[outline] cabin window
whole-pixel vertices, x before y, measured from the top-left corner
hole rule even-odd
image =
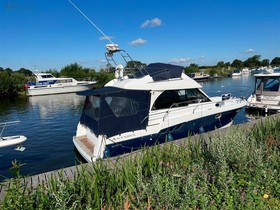
[[[261,83],[262,85],[262,79],[258,79],[260,78],[256,79],[256,88],[257,90],[261,90],[262,88]]]
[[[121,97],[105,97],[105,100],[116,117],[123,117],[127,116],[136,115],[139,107],[139,104],[135,101],[129,98]]]
[[[97,121],[99,119],[100,111],[100,97],[96,96],[88,96],[86,99],[86,100],[83,112],[91,118]]]
[[[184,89],[180,90],[167,90],[165,91],[158,97],[153,105],[152,110],[163,109],[174,107],[178,107],[187,106],[190,104],[206,102],[210,101],[210,99],[206,96],[198,89]]]
[[[42,78],[54,78],[54,76],[50,75],[41,75]]]
[[[278,91],[279,87],[279,78],[271,78],[264,80],[264,91]]]
[[[63,80],[59,80],[56,82],[61,83],[71,83],[72,81],[72,79],[61,79]]]

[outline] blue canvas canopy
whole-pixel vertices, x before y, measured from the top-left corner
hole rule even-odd
[[[154,81],[158,81],[170,79],[175,78],[180,78],[183,71],[184,67],[170,64],[160,63],[151,63],[145,68],[135,74],[135,77],[138,78],[142,76],[149,75],[153,78]]]
[[[79,95],[87,95],[85,103],[82,114],[80,119],[80,123],[85,125],[91,129],[97,135],[105,135],[109,137],[125,132],[137,130],[146,128],[148,121],[148,116],[150,104],[150,92],[141,90],[129,90],[111,87],[106,87],[99,89],[80,92]]]

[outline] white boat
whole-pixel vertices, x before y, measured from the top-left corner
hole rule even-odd
[[[22,135],[6,136],[7,137],[2,136],[3,133],[6,126],[16,125],[15,124],[20,122],[18,121],[10,121],[12,122],[8,122],[0,123],[0,127],[2,127],[2,129],[0,135],[0,148],[15,145],[17,145],[16,151],[17,150],[23,151],[25,148],[21,146],[22,143],[28,139],[26,137]]]
[[[31,96],[44,95],[53,94],[70,93],[93,89],[94,85],[97,82],[93,81],[78,81],[73,78],[58,78],[54,77],[51,73],[34,73],[34,74],[36,78],[36,82],[30,82],[25,85],[26,89],[27,87],[28,95]]]
[[[250,74],[251,72],[252,71],[248,68],[243,68],[242,70],[242,74]]]
[[[248,99],[247,98],[248,103],[246,107],[247,110],[254,110],[261,111],[265,113],[276,113],[280,112],[280,87],[279,89],[280,83],[280,73],[272,73],[268,74],[263,73],[259,74],[254,74],[255,80],[255,85],[254,92],[250,95]]]
[[[231,77],[237,77],[242,75],[242,73],[240,69],[236,69],[232,72]]]
[[[197,81],[204,81],[209,79],[210,75],[205,73],[189,73],[186,75],[193,79]]]
[[[124,76],[122,65],[117,65],[115,74],[116,78],[106,84],[103,88],[81,92],[77,94],[86,96],[84,107],[77,127],[76,134],[73,138],[73,142],[77,150],[86,161],[91,162],[108,157],[130,152],[139,149],[143,147],[178,139],[194,134],[207,132],[212,130],[230,126],[239,110],[247,104],[245,99],[232,97],[231,94],[223,94],[222,96],[210,97],[201,90],[201,85],[183,73],[184,67],[169,64],[159,63],[153,63],[140,70],[132,76]],[[107,48],[108,52],[104,54],[113,57],[114,52],[122,52],[121,50],[111,51]]]

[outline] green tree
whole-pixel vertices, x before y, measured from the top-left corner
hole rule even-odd
[[[232,62],[231,66],[239,69],[243,68],[243,62],[241,60],[237,59],[236,59]]]
[[[260,65],[263,66],[269,66],[270,61],[268,60],[270,59],[264,59],[262,60]]]
[[[82,73],[83,75],[83,70],[82,66],[76,63],[72,63],[74,64],[67,65],[61,69],[60,73],[61,75],[75,78],[79,77]]]
[[[280,57],[274,57],[276,58],[272,59],[271,63],[269,64],[274,67],[275,66],[280,66]]]
[[[76,78],[76,79],[90,77],[90,76],[94,77],[95,75],[95,71],[94,69],[84,68],[80,65],[76,63],[65,66],[61,69],[60,74],[62,76],[66,76]]]
[[[244,66],[247,67],[251,68],[261,66],[261,62],[260,60],[261,56],[259,55],[253,55],[255,56],[251,57],[244,61]]]
[[[220,61],[217,63],[217,67],[221,69],[225,67],[225,65],[224,61]]]
[[[187,67],[184,68],[184,71],[186,74],[191,73],[199,72],[200,70],[198,65],[193,63],[191,64]]]
[[[111,80],[114,79],[114,73],[110,72],[105,71],[107,70],[101,69],[99,73],[96,74],[96,78],[97,82],[95,86],[97,88],[105,87],[104,86],[105,84]]]
[[[210,75],[213,76],[216,74],[218,74],[218,70],[214,68],[211,68],[209,72]]]
[[[147,65],[146,64],[139,61],[128,61],[126,65],[126,68],[141,68],[139,69],[146,67]]]
[[[230,62],[226,62],[225,65],[226,68],[230,67]]]
[[[146,67],[147,66],[146,64],[139,61],[128,61],[125,67],[125,71],[130,74],[134,74],[135,73],[140,69],[142,69]]]
[[[56,71],[58,70],[52,69],[47,70],[46,72],[50,73],[54,76],[56,77],[60,77],[60,72]]]
[[[22,74],[27,77],[33,76],[31,75],[33,74],[32,71],[29,70],[24,68],[21,68],[17,71],[15,72]]]
[[[27,81],[26,82],[26,77],[21,73],[15,73],[12,71],[11,73],[10,69],[6,69],[8,70],[1,70],[0,73],[0,97],[15,95],[17,95],[22,91],[24,90],[24,85]]]

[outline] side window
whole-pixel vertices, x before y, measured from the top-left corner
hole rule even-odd
[[[166,90],[157,98],[154,104],[152,109],[154,110],[161,109],[170,108],[172,104],[179,102],[179,99],[178,90]]]
[[[105,100],[116,117],[123,117],[127,116],[136,115],[138,111],[139,105],[137,102],[131,99],[123,97],[106,97]]]
[[[85,105],[84,108],[84,113],[90,117],[95,120],[98,120],[99,119],[100,109],[100,98],[97,96],[88,96],[86,99]]]
[[[180,90],[168,90],[163,92],[156,100],[152,107],[152,110],[163,109],[165,109],[173,107],[177,107],[188,106],[189,104],[200,103],[210,101],[210,99],[197,89],[184,89]]]
[[[258,78],[256,80],[256,90],[261,90],[262,88],[261,89],[262,85],[261,87],[262,81],[262,79]]]
[[[278,91],[279,87],[279,78],[277,78],[273,79],[275,78],[271,78],[267,80],[264,85],[264,91]]]

